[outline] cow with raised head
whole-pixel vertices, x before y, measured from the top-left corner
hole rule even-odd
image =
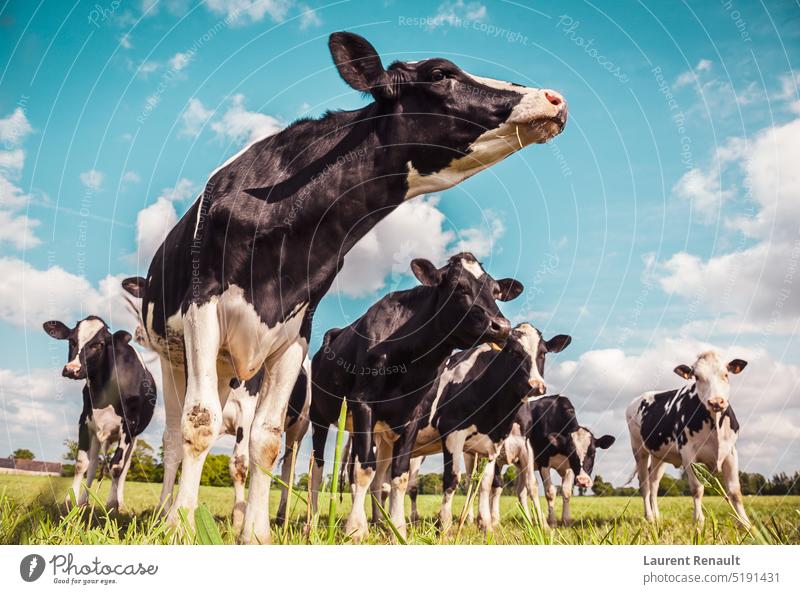
[[[439,516],[442,529],[447,530],[452,522],[452,498],[460,480],[462,455],[486,457],[488,461],[483,471],[479,503],[479,525],[486,530],[492,529],[489,492],[494,478],[495,464],[504,442],[511,432],[519,410],[530,396],[539,396],[545,393],[544,368],[546,354],[560,352],[570,344],[571,336],[561,334],[545,341],[540,331],[528,323],[522,323],[513,329],[502,347],[486,344],[454,354],[443,368],[437,382],[416,410],[415,417],[419,426],[413,456],[423,456],[442,452],[444,457],[443,500]],[[404,522],[400,498],[398,502],[392,501],[393,523]],[[537,516],[541,516],[538,501],[534,500]],[[393,489],[392,497],[400,496],[399,490]],[[532,460],[532,455],[527,455],[525,460]],[[533,488],[537,489],[534,477]]]
[[[739,374],[748,363],[740,359],[734,359],[725,364],[714,351],[701,353],[692,366],[681,364],[674,369],[675,373],[691,383],[679,389],[647,392],[633,400],[626,410],[626,415],[646,519],[653,522],[659,519],[657,498],[658,486],[668,463],[685,471],[694,502],[694,520],[702,525],[704,518],[702,508],[703,484],[696,475],[692,465],[697,462],[703,464],[713,472],[722,472],[724,486],[742,524],[748,525],[749,521],[743,505],[739,479],[738,455],[735,446],[739,430],[739,424],[729,401],[730,393],[729,374]]]
[[[531,477],[536,471],[540,473],[548,506],[547,523],[553,527],[556,523],[555,504],[556,490],[552,482],[551,471],[555,470],[561,478],[562,504],[562,524],[571,525],[570,502],[574,485],[589,489],[593,483],[592,475],[597,451],[611,447],[615,441],[614,436],[606,435],[595,437],[591,430],[579,424],[573,404],[565,395],[552,395],[532,400],[520,409],[515,420],[514,429],[504,443],[495,470],[495,476],[492,488],[492,516],[494,524],[499,522],[499,499],[502,489],[502,469],[504,464],[515,464],[519,470],[516,481],[516,492],[522,506],[526,511],[528,498],[538,503],[538,489]],[[530,464],[530,452],[534,453]]]
[[[315,462],[312,475],[312,494],[315,498],[321,482],[326,438],[330,425],[336,422],[344,397],[347,401],[352,443],[350,455],[353,465],[353,507],[346,525],[346,533],[358,541],[368,533],[364,503],[370,488],[379,498],[383,480],[373,481],[378,463],[391,466],[392,499],[390,512],[400,532],[405,532],[402,509],[412,450],[415,444],[419,424],[414,416],[416,408],[436,380],[441,366],[455,349],[469,348],[488,341],[504,342],[511,331],[511,325],[498,308],[496,300],[506,301],[517,297],[524,288],[514,279],[494,280],[470,253],[462,253],[450,258],[445,266],[437,268],[428,260],[414,259],[411,268],[421,285],[408,290],[390,293],[371,306],[365,314],[346,328],[328,333],[323,346],[312,360],[312,394],[310,414]]]
[[[107,503],[109,509],[122,508],[124,504],[124,486],[137,438],[147,427],[152,417],[157,397],[156,385],[138,352],[130,345],[131,335],[123,330],[111,333],[106,323],[98,316],[88,316],[71,329],[60,321],[48,321],[43,324],[44,331],[53,338],[68,341],[68,361],[61,372],[64,377],[85,382],[83,390],[83,406],[78,423],[78,448],[71,491],[79,506],[85,505],[90,487],[96,473],[101,454],[106,457],[110,447],[116,443],[116,448],[108,466],[112,481]],[[82,490],[80,484],[86,474],[86,489]],[[71,495],[67,494],[67,506],[71,501]]]
[[[470,75],[449,60],[437,58],[413,62],[396,62],[385,68],[372,44],[356,34],[341,32],[330,35],[329,48],[339,74],[352,88],[374,99],[360,110],[329,112],[319,119],[301,119],[276,134],[256,141],[211,174],[202,194],[170,232],[154,256],[141,291],[144,340],[161,356],[167,402],[166,421],[171,438],[164,460],[170,470],[182,464],[180,484],[169,515],[170,522],[179,524],[179,509],[186,509],[192,521],[203,463],[220,430],[230,379],[248,380],[266,364],[266,380],[258,400],[250,437],[251,478],[241,542],[269,542],[269,513],[270,474],[257,469],[271,470],[278,455],[288,401],[309,344],[313,311],[331,285],[349,250],[374,226],[404,201],[425,193],[446,190],[528,145],[546,142],[563,131],[567,118],[567,105],[560,93]]]

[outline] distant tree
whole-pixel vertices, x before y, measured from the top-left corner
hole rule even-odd
[[[420,474],[417,481],[418,493],[421,494],[442,494],[442,474],[438,473],[429,473],[425,474]]]
[[[12,458],[23,460],[31,460],[35,459],[35,455],[31,450],[23,448],[15,450],[11,455]]]
[[[503,491],[502,491],[504,495],[515,495],[515,487],[518,474],[518,470],[516,466],[510,464],[502,476],[503,486]]]
[[[62,455],[62,459],[66,461],[71,461],[73,462],[77,459],[78,443],[76,440],[66,439],[62,442],[66,449],[66,452]]]
[[[608,482],[604,481],[601,475],[597,475],[594,480],[592,488],[593,493],[597,496],[608,496],[613,495],[614,488],[612,484]]]
[[[159,468],[158,462],[154,456],[154,450],[152,446],[143,439],[139,439],[131,456],[130,468],[127,477],[129,481],[146,482],[160,482],[163,478],[163,470]]]
[[[201,477],[201,485],[216,486],[232,486],[232,481],[229,470],[229,456],[222,454],[209,454],[206,459]]]
[[[300,475],[296,478],[295,486],[296,490],[304,493],[307,492],[309,484],[309,477],[308,473],[304,473]]]

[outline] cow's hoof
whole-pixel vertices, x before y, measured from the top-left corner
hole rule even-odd
[[[345,528],[345,534],[350,538],[353,543],[360,543],[367,537],[369,532],[366,518],[350,519],[348,521]]]
[[[483,518],[479,517],[477,524],[479,529],[485,532],[491,532],[493,527],[491,519],[487,521]]]
[[[547,525],[552,528],[554,528],[557,526],[557,522],[556,518],[552,517],[549,517],[547,521]]]

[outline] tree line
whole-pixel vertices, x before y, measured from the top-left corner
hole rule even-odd
[[[759,473],[739,472],[742,494],[747,495],[800,495],[800,471],[795,471],[792,475],[782,472],[768,478]],[[160,483],[163,479],[163,447],[156,453],[153,447],[144,440],[139,439],[132,455],[132,463],[127,477],[128,481]],[[229,467],[230,456],[222,454],[208,454],[200,483],[207,486],[232,486]],[[691,494],[685,472],[677,478],[666,475],[662,478],[658,490],[659,496],[687,496]],[[638,488],[633,486],[615,486],[597,474],[591,491],[594,496],[630,496],[638,494]],[[417,489],[419,494],[442,495],[442,473],[427,473],[418,475]],[[62,467],[63,476],[72,476],[74,472],[74,462],[77,452],[77,441],[65,440],[67,451],[63,457],[66,462]],[[514,495],[517,467],[509,466],[503,474],[503,495]],[[308,490],[308,474],[299,474],[295,481],[296,488],[301,491]],[[18,458],[33,459],[34,455],[28,450],[17,450],[11,455]],[[465,477],[460,488],[466,493],[469,483]],[[324,489],[328,488],[331,478],[329,474],[325,479]],[[587,494],[585,489],[577,489],[579,495]]]

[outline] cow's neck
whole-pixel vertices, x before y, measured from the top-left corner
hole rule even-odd
[[[110,404],[115,404],[119,399],[118,390],[110,389],[112,379],[115,375],[115,354],[110,340],[106,345],[106,352],[103,358],[105,364],[89,367],[87,367],[87,373],[86,384],[88,388],[92,402],[93,408],[102,408]]]

